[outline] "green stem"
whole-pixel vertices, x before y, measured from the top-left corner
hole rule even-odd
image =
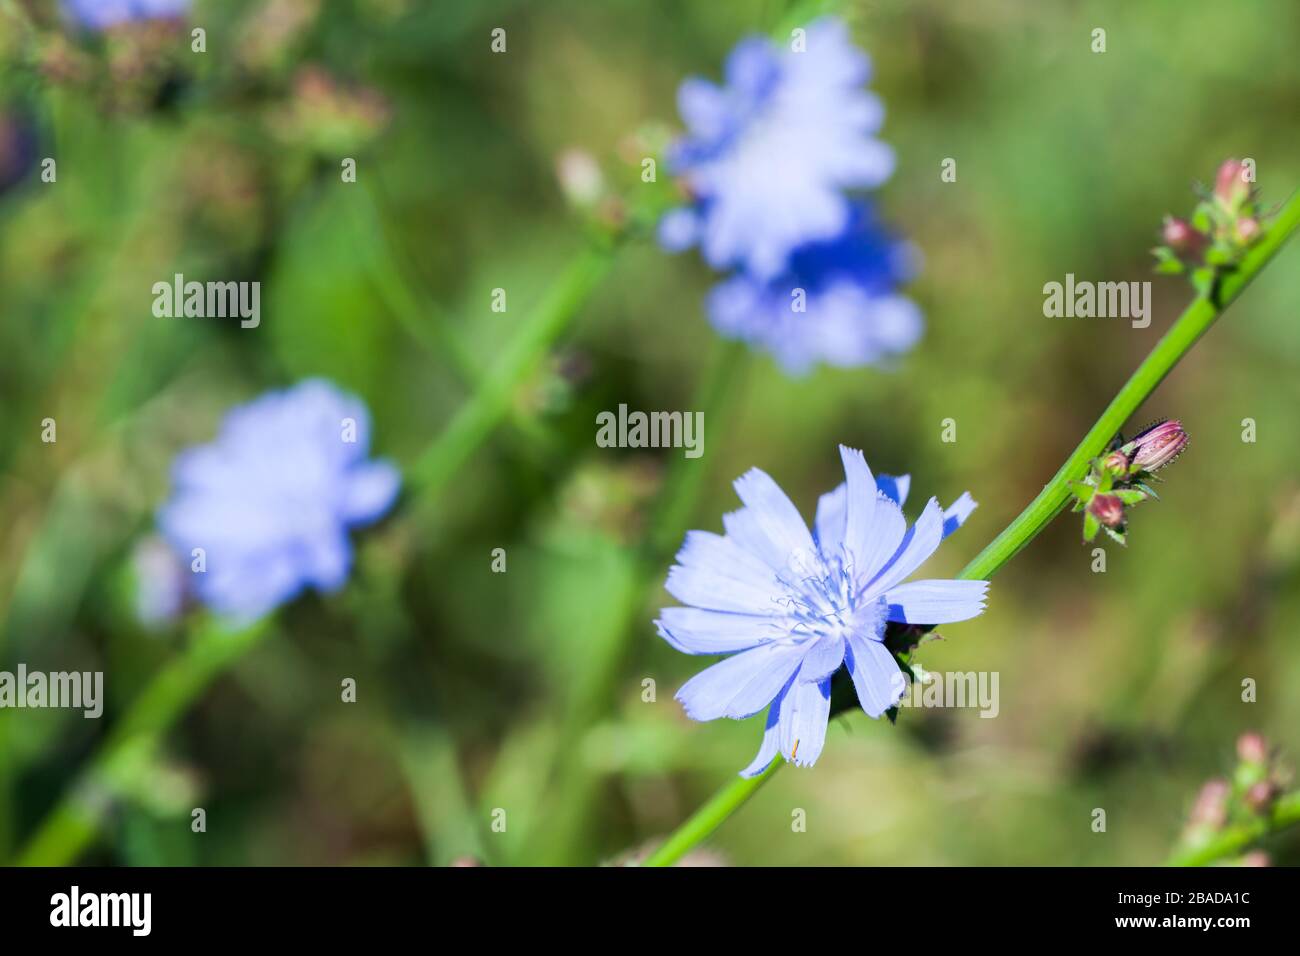
[[[212,681],[272,631],[269,618],[236,632],[203,618],[191,643],[178,657],[159,670],[57,805],[49,812],[18,857],[18,865],[55,866],[71,864],[98,834],[111,800],[133,787],[162,735]]]
[[[404,772],[424,846],[426,865],[445,867],[461,856],[481,860],[486,857],[483,836],[460,770],[455,746],[445,729],[431,720],[406,719],[395,730],[394,747]]]
[[[412,289],[403,272],[395,246],[387,234],[373,191],[374,187],[364,187],[351,193],[356,198],[351,207],[360,236],[373,238],[373,243],[357,242],[358,255],[362,258],[381,300],[410,336],[429,351],[445,357],[462,383],[472,386],[477,385],[482,376],[475,359],[459,336],[455,334],[447,317],[439,307]]]
[[[1204,844],[1178,849],[1166,863],[1171,866],[1204,866],[1239,853],[1270,834],[1300,823],[1300,791],[1280,797],[1273,805],[1269,813],[1246,822],[1228,827],[1216,834]]]
[[[996,571],[1024,547],[1070,500],[1069,482],[1083,477],[1089,461],[1101,453],[1127,419],[1132,415],[1188,351],[1233,302],[1300,225],[1300,194],[1290,198],[1261,241],[1250,250],[1238,268],[1221,279],[1215,296],[1202,296],[1193,301],[1140,365],[1066,461],[1030,505],[966,566],[958,577],[982,580]]]
[[[443,431],[409,471],[408,488],[427,497],[436,494],[455,472],[488,437],[510,410],[515,388],[537,365],[547,351],[569,326],[595,287],[612,266],[614,246],[607,241],[593,244],[580,253],[554,284],[521,332],[512,339],[505,353],[484,379],[470,400],[462,406]]]
[[[762,773],[750,778],[737,777],[721,789],[680,827],[643,862],[643,866],[659,867],[670,866],[705,839],[754,794],[784,764],[779,754]]]
[[[646,535],[636,557],[631,582],[618,604],[610,632],[615,637],[607,644],[593,650],[591,666],[573,688],[560,739],[568,741],[579,738],[609,709],[622,662],[635,635],[641,633],[646,623],[640,617],[648,589],[662,585],[661,564],[681,540],[707,471],[706,457],[691,459],[682,456],[674,458],[657,496],[650,525],[655,531]],[[552,776],[557,782],[556,815],[530,848],[529,858],[565,864],[578,855],[573,845],[582,827],[588,826],[599,780],[587,770],[579,747],[565,746],[557,757]],[[689,406],[703,413],[704,432],[724,417],[725,411],[736,396],[735,381],[743,369],[748,347],[739,342],[719,342]]]
[[[990,577],[1038,535],[1069,502],[1069,482],[1082,477],[1090,460],[1100,454],[1124,423],[1271,259],[1300,224],[1300,194],[1296,194],[1282,208],[1263,238],[1246,254],[1237,268],[1223,277],[1212,295],[1198,297],[1191,303],[1129,379],[1048,484],[1017,517],[958,574],[958,578],[978,580]],[[756,782],[769,778],[780,764],[779,757],[760,777],[749,780],[737,777],[720,789],[715,796],[690,818],[642,865],[669,866],[714,830],[757,790]]]
[[[406,332],[428,351],[446,359],[459,381],[472,390],[483,384],[485,376],[473,354],[452,326],[450,319],[441,307],[412,286],[400,264],[404,260],[384,226],[384,218],[373,193],[377,187],[369,186],[350,193],[356,198],[352,206],[359,236],[373,238],[372,242],[357,242],[358,255],[365,264],[375,288],[384,304]],[[538,420],[517,409],[508,409],[509,424],[522,440],[526,452],[536,461],[543,461],[551,451],[550,436]]]

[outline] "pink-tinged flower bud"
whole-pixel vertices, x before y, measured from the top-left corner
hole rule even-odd
[[[1227,803],[1230,792],[1230,787],[1227,781],[1222,779],[1213,779],[1204,784],[1197,796],[1189,817],[1189,824],[1193,826],[1204,826],[1214,830],[1223,826],[1227,817]]]
[[[1118,478],[1127,474],[1129,469],[1130,463],[1126,455],[1122,452],[1117,450],[1112,452],[1105,457],[1103,461],[1103,469]]]
[[[1117,496],[1109,494],[1095,494],[1088,505],[1088,511],[1104,525],[1111,528],[1115,528],[1122,524],[1124,516],[1124,510],[1122,502]]]
[[[1164,221],[1162,233],[1164,243],[1180,256],[1196,255],[1201,251],[1207,238],[1205,234],[1195,229],[1185,220],[1180,218],[1167,216]]]
[[[1245,867],[1271,867],[1271,859],[1267,852],[1256,850],[1243,855],[1240,860],[1239,865]]]
[[[1236,224],[1235,229],[1238,240],[1242,243],[1248,243],[1252,242],[1259,236],[1261,229],[1259,221],[1252,217],[1245,217],[1238,220]]]
[[[1216,176],[1215,195],[1221,203],[1229,208],[1233,208],[1249,197],[1250,187],[1244,177],[1245,166],[1239,161],[1235,159],[1228,159],[1221,165]]]
[[[1133,449],[1130,468],[1134,471],[1154,472],[1174,461],[1187,445],[1189,439],[1180,422],[1175,420],[1158,423],[1146,429],[1132,440]]]
[[[1265,765],[1268,761],[1268,745],[1260,734],[1253,732],[1248,732],[1241,735],[1238,739],[1236,745],[1237,756],[1241,762],[1254,765]]]
[[[1248,787],[1243,798],[1244,802],[1253,812],[1262,813],[1269,809],[1277,795],[1277,789],[1271,781],[1260,781]]]

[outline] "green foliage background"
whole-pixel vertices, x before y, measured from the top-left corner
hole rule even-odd
[[[196,3],[209,52],[191,55],[183,33],[170,39],[169,83],[133,99],[140,78],[42,79],[33,65],[53,52],[5,12],[50,25],[48,4],[0,4],[0,115],[31,121],[38,156],[57,156],[57,184],[29,175],[0,199],[0,667],[104,669],[109,700],[101,722],[49,711],[0,712],[0,860],[22,843],[149,676],[185,642],[181,632],[148,633],[130,615],[130,554],[167,492],[167,464],[178,449],[210,439],[224,410],[264,389],[323,374],[363,396],[374,414],[377,450],[407,465],[436,437],[577,249],[588,227],[556,186],[556,156],[573,147],[591,152],[613,183],[636,183],[625,141],[640,129],[676,126],[675,85],[690,72],[714,77],[741,35],[772,31],[789,11],[780,2],[352,2],[323,3],[296,39],[259,54],[261,2]],[[518,388],[512,419],[429,504],[410,501],[359,541],[358,572],[343,594],[302,599],[279,616],[278,632],[210,689],[130,781],[88,863],[443,863],[468,853],[494,864],[585,863],[616,858],[671,828],[757,750],[761,721],[691,724],[670,697],[703,662],[674,653],[652,632],[665,563],[646,576],[634,548],[653,527],[653,493],[678,453],[596,448],[593,419],[604,408],[686,409],[718,346],[700,306],[713,277],[697,260],[631,241],[551,361]],[[912,291],[928,317],[924,343],[893,370],[828,370],[790,381],[765,357],[746,360],[725,414],[709,419],[692,527],[720,530],[732,479],[755,464],[771,473],[810,517],[817,495],[840,481],[836,442],[863,448],[876,470],[912,473],[914,498],[972,493],[981,506],[928,569],[954,573],[1036,493],[1192,294],[1183,281],[1149,274],[1161,215],[1191,210],[1190,188],[1229,155],[1254,158],[1265,200],[1282,201],[1300,184],[1300,8],[1290,1],[1042,4],[865,0],[843,10],[873,60],[899,170],[877,197],[886,219],[913,239],[925,260]],[[1231,767],[1235,735],[1255,728],[1300,760],[1300,450],[1300,248],[1285,251],[1147,404],[1146,418],[1181,417],[1193,440],[1156,502],[1135,512],[1129,548],[1107,547],[1107,573],[1096,575],[1074,518],[1062,518],[994,580],[988,613],[921,650],[927,669],[999,671],[1002,712],[905,711],[895,727],[856,715],[836,720],[815,769],[784,772],[718,833],[712,849],[739,864],[1142,864],[1165,858],[1200,782]],[[262,326],[152,317],[150,286],[175,274],[263,282]],[[1070,272],[1081,280],[1153,280],[1154,322],[1043,318],[1041,286]],[[374,130],[303,95],[302,69],[383,97],[387,120]],[[104,63],[104,43],[73,39],[89,63]],[[339,157],[357,157],[358,184],[339,182]],[[339,703],[341,678],[358,679],[358,703]],[[208,833],[190,834],[192,806],[208,810]],[[1278,863],[1297,859],[1294,836],[1273,846]],[[508,54],[489,52],[492,28],[507,29]],[[44,417],[57,419],[57,444],[39,442]],[[506,548],[508,573],[490,573],[492,549]],[[1241,703],[1244,677],[1258,681],[1258,703]],[[957,182],[939,181],[944,157],[958,160]],[[495,287],[508,289],[507,313],[489,310]],[[940,442],[942,419],[956,418],[958,441]],[[791,833],[792,809],[807,810],[807,833]],[[1107,52],[1090,52],[1093,28],[1107,30]],[[1107,833],[1091,832],[1094,807],[1107,809]],[[506,809],[506,833],[491,832],[492,809]],[[1257,422],[1258,441],[1242,443],[1242,419]]]

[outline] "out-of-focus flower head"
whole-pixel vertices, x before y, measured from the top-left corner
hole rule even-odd
[[[1230,778],[1211,780],[1204,784],[1192,805],[1180,842],[1179,855],[1187,855],[1201,863],[1211,861],[1197,858],[1197,853],[1212,845],[1225,828],[1240,825],[1259,827],[1260,835],[1267,832],[1274,805],[1291,784],[1291,772],[1281,765],[1265,738],[1253,731],[1239,736],[1236,747],[1238,762]],[[1248,854],[1236,861],[1240,865],[1268,865],[1268,859],[1261,854]]]
[[[269,114],[268,119],[273,135],[287,143],[306,144],[318,152],[332,156],[346,153],[367,145],[387,124],[390,110],[386,100],[374,89],[346,86],[323,68],[308,65],[295,74],[292,93],[286,103]]]
[[[912,247],[889,236],[879,227],[865,203],[854,206],[851,223],[841,235],[828,241],[811,243],[793,251],[786,271],[767,282],[743,272],[721,282],[711,292],[706,305],[710,320],[722,336],[740,340],[771,353],[790,375],[804,374],[819,362],[841,367],[881,364],[911,348],[921,336],[923,324],[920,310],[912,301],[894,290],[914,272]]]
[[[191,570],[194,593],[216,612],[238,621],[252,621],[310,587],[327,593],[341,587],[350,572],[352,552],[348,529],[375,521],[392,506],[401,478],[392,463],[369,460],[370,420],[365,405],[325,380],[313,379],[286,390],[270,392],[229,412],[214,443],[183,452],[173,464],[173,495],[160,511],[157,521],[164,538]]]
[[[600,462],[584,464],[576,469],[558,494],[558,517],[569,526],[593,529],[629,545],[645,535],[645,506],[661,485],[662,475],[657,462],[649,456],[636,456],[611,463]]]
[[[1157,261],[1156,271],[1173,274],[1187,273],[1198,293],[1207,294],[1221,273],[1234,267],[1263,234],[1267,214],[1260,203],[1254,177],[1255,167],[1253,160],[1228,159],[1218,168],[1213,188],[1199,188],[1201,198],[1190,219],[1166,216],[1162,230],[1162,244],[1151,250]]]
[[[930,625],[966,620],[983,613],[987,581],[907,579],[929,559],[945,536],[961,525],[976,505],[967,493],[945,511],[933,497],[910,530],[902,511],[910,479],[873,476],[861,452],[840,446],[847,481],[818,500],[814,531],[810,532],[794,505],[768,474],[753,468],[734,483],[744,508],[724,516],[725,535],[690,531],[667,578],[666,589],[686,607],[664,608],[655,626],[671,646],[690,655],[732,655],[691,678],[677,694],[688,716],[696,720],[743,719],[769,707],[761,750],[742,775],[760,774],[779,753],[799,766],[813,765],[823,748],[829,716],[831,676],[845,664],[863,710],[874,719],[898,704],[907,680],[884,640],[887,623]]]
[[[179,41],[190,6],[189,0],[63,0],[61,6],[65,19],[73,29],[44,43],[40,55],[41,71],[51,82],[66,85],[111,111],[132,113],[162,107],[186,84],[188,69],[185,59],[188,43]],[[72,34],[94,34],[97,42],[86,45]]]
[[[191,0],[63,0],[63,8],[67,16],[83,27],[93,30],[102,31],[127,23],[154,20],[182,19],[188,12]]]
[[[687,79],[679,89],[678,106],[689,132],[668,151],[669,168],[680,176],[694,202],[667,214],[659,232],[663,245],[676,251],[698,243],[708,264],[720,271],[739,266],[759,280],[771,280],[789,268],[791,255],[801,245],[837,238],[849,225],[853,214],[845,189],[878,187],[893,172],[893,151],[874,136],[882,124],[885,108],[864,86],[870,75],[870,58],[852,44],[846,25],[835,19],[821,19],[807,27],[804,49],[782,48],[766,38],[754,37],[741,41],[728,58],[722,87],[700,78]]]
[[[263,0],[247,17],[240,28],[237,56],[245,67],[255,72],[278,70],[292,62],[296,47],[318,18],[322,0]]]

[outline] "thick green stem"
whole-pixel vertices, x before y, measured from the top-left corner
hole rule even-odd
[[[1174,853],[1166,863],[1172,866],[1203,866],[1236,855],[1270,834],[1300,823],[1300,791],[1282,797],[1275,802],[1269,812],[1250,821],[1225,828],[1203,844],[1181,848]]]
[[[1265,235],[1248,253],[1236,269],[1223,276],[1211,295],[1196,298],[1155,346],[1051,480],[1033,501],[958,574],[959,579],[984,580],[1001,568],[1045,528],[1070,500],[1069,482],[1083,477],[1089,461],[1100,454],[1125,422],[1246,287],[1300,225],[1300,194],[1293,196],[1280,211]],[[692,815],[644,865],[669,866],[714,830],[757,790],[757,783],[769,778],[781,764],[779,757],[761,776],[752,780],[737,778],[725,785],[702,808]]]
[[[1293,196],[1258,244],[1247,254],[1239,267],[1222,278],[1213,296],[1202,296],[1193,301],[1128,380],[1060,469],[1029,506],[965,567],[959,577],[981,580],[994,572],[1024,547],[1070,500],[1069,482],[1084,476],[1089,460],[1101,453],[1122,426],[1181,359],[1253,279],[1300,224],[1300,196]]]
[[[111,800],[129,789],[138,773],[145,768],[159,740],[198,695],[223,671],[266,637],[272,630],[269,619],[243,629],[233,631],[205,619],[187,648],[177,658],[160,669],[57,805],[49,812],[16,861],[21,865],[50,866],[69,865],[91,842],[98,833]]]
[[[680,827],[644,861],[642,865],[655,867],[670,866],[705,839],[758,790],[784,763],[779,755],[761,774],[751,778],[737,777],[721,789]]]
[[[590,246],[580,253],[555,283],[519,334],[512,338],[507,349],[467,403],[462,406],[439,436],[409,471],[408,489],[427,497],[436,494],[455,472],[489,436],[509,411],[515,388],[536,367],[548,350],[569,326],[595,287],[612,265],[614,247],[608,241]]]

